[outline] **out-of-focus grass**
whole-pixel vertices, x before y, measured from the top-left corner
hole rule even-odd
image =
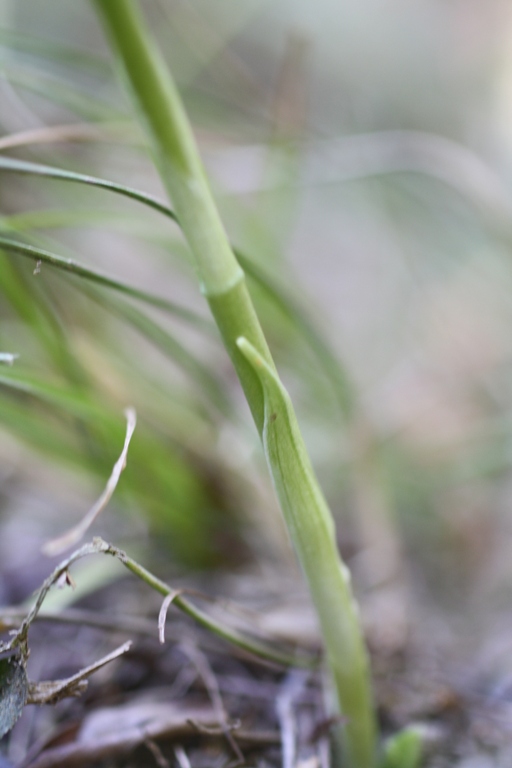
[[[379,469],[363,475],[382,500],[388,524],[412,548],[423,545],[417,561],[435,573],[436,552],[462,552],[482,565],[478,532],[487,526],[489,542],[509,500],[512,306],[510,143],[503,139],[505,78],[495,50],[504,50],[509,11],[495,2],[483,8],[441,7],[425,0],[413,10],[359,3],[321,3],[313,15],[306,4],[219,4],[214,15],[209,4],[156,3],[147,9],[181,83],[233,242],[250,261],[244,262],[268,338],[299,409],[314,459],[333,505],[346,525],[341,534],[350,547],[353,533],[363,547],[375,545],[366,525],[359,530],[361,468],[375,461]],[[223,559],[253,502],[244,478],[248,465],[225,442],[234,429],[248,456],[255,447],[226,358],[215,339],[164,313],[41,267],[41,272],[5,251],[0,266],[0,347],[20,355],[5,377],[53,391],[53,401],[3,386],[0,399],[1,424],[57,464],[99,478],[107,476],[122,438],[122,407],[135,403],[140,421],[120,489],[123,501],[168,534],[169,546],[184,559],[198,564]],[[7,25],[0,37],[3,72],[0,99],[4,133],[85,120],[94,122],[106,140],[29,145],[11,151],[17,157],[109,179],[161,196],[161,189],[112,80],[88,3],[47,2],[40,16],[37,4],[21,0],[3,5]],[[105,192],[53,180],[1,175],[2,236],[16,236],[202,314],[185,248],[176,227],[140,205]],[[481,502],[462,509],[470,489]],[[445,557],[446,572],[456,571],[456,558]]]

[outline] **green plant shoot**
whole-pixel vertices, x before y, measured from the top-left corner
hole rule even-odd
[[[236,370],[262,441],[271,475],[297,556],[307,579],[320,624],[340,712],[344,720],[344,763],[352,768],[376,768],[376,732],[366,653],[356,606],[352,596],[349,573],[340,560],[336,544],[333,519],[318,484],[303,441],[291,401],[279,378],[247,289],[244,274],[232,251],[206,178],[188,119],[170,73],[147,29],[136,3],[131,0],[93,0],[133,92],[150,137],[156,164],[174,207],[179,222],[194,256],[200,284]]]

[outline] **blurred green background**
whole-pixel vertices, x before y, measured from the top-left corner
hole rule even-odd
[[[251,287],[280,370],[295,402],[314,463],[339,522],[340,544],[354,571],[357,588],[368,597],[388,589],[400,595],[412,581],[449,603],[471,606],[508,594],[510,581],[512,418],[512,10],[507,2],[393,2],[180,2],[154,0],[143,5],[183,94],[230,237],[247,261]],[[75,522],[100,491],[123,444],[123,407],[135,405],[140,419],[116,498],[94,530],[195,568],[244,562],[256,555],[278,559],[288,553],[259,446],[227,357],[208,322],[199,326],[58,271],[4,251],[0,263],[0,348],[19,355],[12,367],[0,369],[1,473],[0,556],[8,569],[14,542],[32,535],[34,556],[41,541]],[[93,10],[84,0],[0,0],[0,148],[6,155],[110,179],[164,198],[130,103],[116,76]],[[161,215],[108,192],[69,183],[0,171],[1,234],[54,251],[208,317],[179,229]]]

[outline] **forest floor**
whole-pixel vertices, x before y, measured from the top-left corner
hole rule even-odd
[[[34,681],[66,679],[130,640],[130,648],[92,675],[86,691],[77,697],[65,698],[50,706],[27,706],[11,732],[1,740],[0,768],[53,768],[69,766],[123,768],[143,766],[208,768],[240,765],[291,768],[326,768],[330,765],[329,740],[338,723],[327,715],[319,669],[290,669],[253,657],[219,639],[171,606],[168,612],[163,645],[159,640],[158,618],[162,599],[120,566],[116,572],[102,571],[100,556],[82,561],[83,569],[52,590],[53,600],[30,629],[28,675]],[[507,612],[468,596],[455,605],[453,595],[441,605],[411,568],[412,578],[408,591],[406,624],[393,628],[392,594],[381,592],[379,612],[372,616],[376,598],[361,603],[367,623],[378,712],[383,734],[413,723],[424,736],[427,768],[487,768],[512,765],[512,709],[511,622]],[[312,609],[296,575],[255,564],[237,572],[196,575],[169,573],[169,583],[176,589],[188,590],[201,605],[211,599],[209,609],[233,625],[252,628],[258,635],[315,657],[319,649]],[[52,564],[40,554],[43,536],[36,523],[28,529],[26,519],[6,514],[2,520],[2,607],[0,614],[4,640],[28,610],[25,600],[52,570]],[[155,548],[155,570],[165,579],[165,558]],[[89,583],[85,591],[80,589],[83,576]]]

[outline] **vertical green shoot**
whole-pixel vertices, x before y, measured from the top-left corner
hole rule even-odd
[[[319,619],[340,711],[344,719],[344,745],[346,764],[352,768],[376,768],[376,737],[367,659],[356,606],[353,600],[348,571],[340,560],[336,544],[333,520],[312,469],[289,396],[280,381],[246,286],[244,274],[231,249],[205,175],[189,122],[176,87],[135,3],[130,0],[93,0],[129,82],[150,137],[156,163],[194,257],[202,291],[207,299],[243,388],[261,438],[272,478],[296,553],[306,576]]]

